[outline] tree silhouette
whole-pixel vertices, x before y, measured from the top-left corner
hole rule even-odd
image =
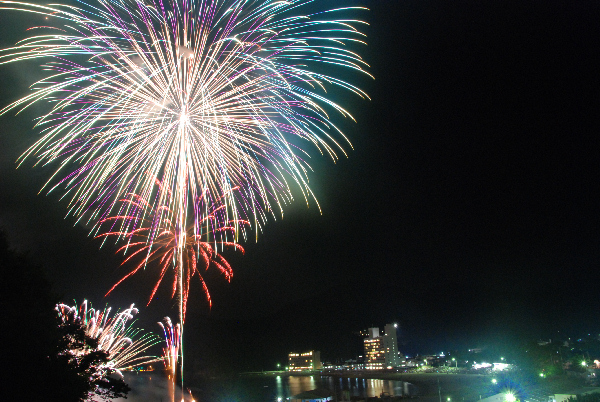
[[[0,400],[56,401],[73,402],[85,400],[92,392],[104,399],[125,397],[130,388],[121,379],[112,376],[109,369],[98,374],[98,367],[107,360],[106,353],[96,349],[95,340],[86,336],[80,323],[63,324],[54,310],[59,298],[52,293],[50,284],[42,268],[29,262],[25,256],[11,249],[4,233],[0,229],[0,273],[3,277],[0,281],[0,317],[3,327],[3,340],[0,344],[0,352],[3,358],[3,368],[8,370],[8,374],[0,376]]]

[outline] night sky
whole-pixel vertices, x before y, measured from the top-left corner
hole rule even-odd
[[[358,121],[340,121],[355,150],[335,164],[313,151],[311,184],[324,212],[320,215],[314,203],[307,209],[299,193],[283,218],[268,224],[256,243],[245,243],[246,255],[226,254],[236,273],[230,285],[217,275],[207,275],[214,305],[209,311],[199,286],[193,287],[186,327],[186,352],[199,368],[271,369],[292,350],[319,349],[325,359],[354,357],[360,339],[351,332],[392,322],[398,322],[400,351],[411,354],[479,346],[498,340],[568,336],[598,331],[600,242],[599,181],[600,85],[600,3],[592,1],[512,1],[366,0],[352,3],[371,8],[360,16],[368,22],[368,46],[359,48],[376,80],[358,76],[353,80],[373,98],[368,102],[346,94],[342,100]],[[99,250],[100,242],[87,236],[87,228],[66,215],[66,203],[56,194],[37,194],[52,170],[26,164],[15,171],[15,160],[37,137],[32,121],[38,111],[0,117],[0,225],[14,246],[42,265],[64,301],[89,299],[96,305],[145,306],[154,279],[151,274],[132,278],[104,300],[103,295],[126,271],[118,269],[121,260],[110,245]],[[22,96],[39,73],[33,66],[0,66],[1,105]],[[167,290],[139,314],[139,325],[157,331],[155,323],[166,314],[175,315]],[[4,13],[0,15],[0,41],[3,47],[13,44],[34,21]]]

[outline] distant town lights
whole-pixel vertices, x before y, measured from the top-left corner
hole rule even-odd
[[[493,366],[491,365],[493,364],[482,362],[484,363],[476,364],[476,362],[473,366],[474,369],[488,368]]]

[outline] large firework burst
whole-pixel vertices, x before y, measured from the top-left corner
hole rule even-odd
[[[43,68],[55,72],[32,86],[33,92],[3,109],[1,113],[42,101],[51,102],[51,110],[36,123],[44,135],[21,158],[36,156],[40,163],[59,164],[47,188],[64,187],[70,197],[69,212],[94,223],[111,215],[119,198],[130,192],[151,200],[153,207],[168,206],[160,212],[184,229],[190,202],[203,194],[214,201],[224,194],[228,212],[237,218],[251,220],[255,231],[265,222],[266,216],[293,199],[290,182],[295,182],[307,201],[311,197],[303,141],[335,159],[346,139],[329,118],[327,109],[351,116],[344,108],[325,96],[327,87],[340,87],[365,97],[363,91],[327,72],[345,68],[364,72],[365,63],[348,45],[364,37],[356,27],[363,22],[347,18],[349,7],[310,13],[312,0],[235,0],[173,1],[99,0],[97,6],[43,6],[2,0],[0,8],[26,10],[49,18],[58,28],[40,27],[40,34],[27,38],[0,53],[0,64],[34,59],[44,61]],[[151,198],[155,177],[159,177],[165,186]],[[238,193],[230,190],[240,185]]]

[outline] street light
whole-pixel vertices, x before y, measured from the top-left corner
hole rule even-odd
[[[457,362],[455,358],[453,356],[452,361],[456,362],[455,363],[455,367],[457,368]]]
[[[508,402],[515,402],[516,400],[516,398],[514,394],[510,392],[509,392],[505,394],[505,400]]]

